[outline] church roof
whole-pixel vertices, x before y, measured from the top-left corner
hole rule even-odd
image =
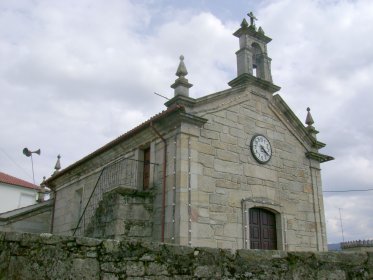
[[[46,184],[57,178],[76,167],[85,162],[110,149],[116,145],[130,138],[142,130],[149,126],[154,122],[158,121],[178,111],[185,112],[185,108],[181,105],[175,104],[174,105],[153,116],[149,119],[110,142],[88,155],[69,166],[62,170],[58,172],[53,174],[51,177],[46,180]]]
[[[2,172],[0,172],[0,182],[3,183],[16,186],[23,187],[25,188],[39,190],[40,188],[40,187],[24,180],[20,179]]]

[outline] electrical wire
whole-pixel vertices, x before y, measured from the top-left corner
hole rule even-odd
[[[29,172],[28,172],[20,165],[3,149],[0,146],[0,149],[10,161],[11,161],[26,174],[28,177],[32,178],[32,177]]]
[[[360,192],[373,191],[373,189],[359,189],[355,190],[326,190],[322,192],[333,193],[338,193],[353,192]]]

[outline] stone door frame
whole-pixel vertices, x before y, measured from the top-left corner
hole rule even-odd
[[[246,249],[250,249],[249,218],[249,210],[252,208],[261,208],[269,211],[275,214],[276,222],[277,249],[278,250],[285,250],[285,228],[283,210],[281,205],[274,202],[268,199],[262,198],[247,198],[242,200],[242,216],[243,248]]]

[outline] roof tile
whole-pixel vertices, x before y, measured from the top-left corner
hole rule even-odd
[[[49,178],[46,181],[47,185],[51,181],[64,174],[70,170],[101,153],[109,149],[119,143],[131,137],[152,123],[161,119],[167,116],[176,111],[185,111],[184,105],[175,104],[155,115],[151,117],[151,118],[132,129],[123,134],[112,141],[84,157],[71,165],[60,171],[55,173]]]
[[[4,173],[2,172],[0,172],[0,182],[8,184],[22,187],[32,189],[36,189],[36,190],[40,189],[40,187],[31,183],[15,177]]]

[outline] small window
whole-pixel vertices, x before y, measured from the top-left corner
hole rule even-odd
[[[82,188],[75,191],[75,209],[77,214],[76,221],[77,222],[78,222],[82,214],[83,210],[83,190]]]
[[[143,161],[143,189],[145,190],[149,189],[150,169],[150,148],[148,148],[143,151],[144,156]]]

